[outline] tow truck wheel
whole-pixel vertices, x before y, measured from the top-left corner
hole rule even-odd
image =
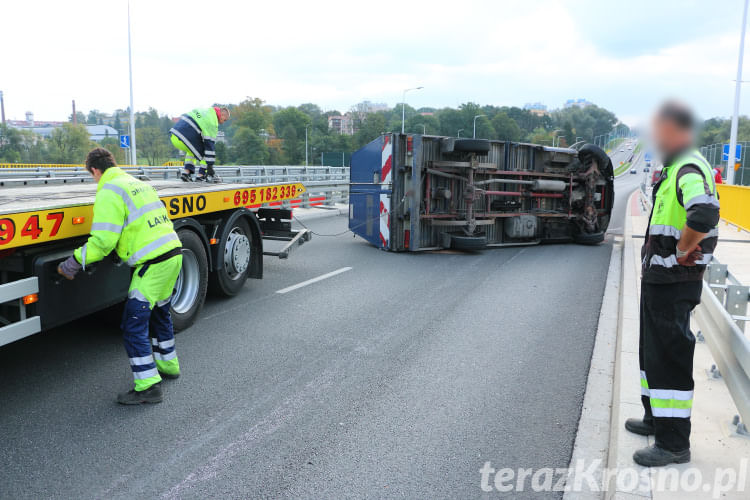
[[[183,330],[192,325],[203,306],[206,295],[208,280],[208,261],[205,248],[200,238],[192,230],[184,229],[177,232],[182,244],[182,267],[175,285],[171,306],[171,314],[175,330]]]
[[[234,296],[241,290],[245,283],[250,267],[252,249],[251,232],[248,223],[241,217],[225,227],[220,242],[220,254],[216,264],[216,268],[210,275],[209,286],[212,293],[225,296]]]

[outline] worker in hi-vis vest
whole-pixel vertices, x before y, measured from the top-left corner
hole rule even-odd
[[[177,149],[185,153],[184,168],[181,178],[185,182],[196,181],[204,181],[215,182],[219,180],[212,169],[216,160],[215,145],[218,134],[218,126],[230,119],[230,110],[225,107],[215,107],[209,108],[195,109],[181,116],[170,131],[172,145]],[[196,163],[198,167],[198,174],[193,178]]]
[[[156,403],[162,401],[161,377],[173,379],[180,375],[180,367],[175,348],[173,328],[170,312],[170,302],[182,262],[181,243],[163,204],[152,186],[136,179],[117,167],[113,155],[104,148],[97,148],[88,153],[85,167],[98,183],[93,210],[93,219],[89,238],[83,246],[75,250],[74,255],[59,265],[58,272],[71,281],[79,271],[96,262],[100,261],[114,250],[119,258],[134,269],[121,325],[126,350],[134,379],[134,389],[118,395],[117,401],[122,404]]]
[[[690,438],[694,383],[692,376],[695,338],[690,329],[690,312],[700,303],[704,270],[710,261],[718,240],[719,202],[712,167],[693,145],[694,118],[690,109],[680,102],[669,101],[659,107],[653,122],[654,141],[662,155],[664,167],[660,177],[653,188],[653,205],[642,251],[642,272],[640,314],[640,340],[639,344],[640,382],[644,415],[642,419],[629,418],[625,424],[626,429],[640,435],[654,435],[654,445],[635,451],[633,458],[636,463],[649,467],[688,462],[690,458]]]

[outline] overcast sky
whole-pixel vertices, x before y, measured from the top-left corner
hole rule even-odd
[[[556,109],[568,98],[582,97],[609,109],[631,125],[648,116],[655,102],[667,96],[684,98],[705,118],[731,114],[743,0],[633,0],[616,2],[599,0],[494,0],[369,2],[358,0],[255,1],[131,0],[135,110],[145,110],[150,106],[171,115],[216,102],[238,102],[249,95],[279,106],[313,102],[326,109],[347,110],[362,99],[393,105],[401,100],[402,89],[422,85],[425,89],[407,94],[411,106],[456,106],[464,102],[519,106],[536,100]],[[5,92],[6,118],[23,119],[25,111],[33,111],[37,120],[66,120],[74,98],[80,111],[121,109],[128,106],[127,0],[89,1],[4,1],[0,13],[0,89]],[[750,95],[745,94],[740,112],[750,115]]]

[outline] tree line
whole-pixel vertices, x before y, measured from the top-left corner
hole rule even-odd
[[[329,117],[346,114],[337,110],[323,111],[317,104],[309,103],[286,107],[273,106],[258,98],[251,98],[236,104],[228,104],[232,118],[220,127],[226,141],[217,143],[217,164],[277,165],[299,165],[305,162],[305,136],[307,132],[309,164],[320,164],[320,154],[326,152],[351,152],[365,145],[383,133],[401,131],[401,104],[390,109],[371,112],[363,105],[354,106],[347,114],[355,133],[351,135],[342,134],[329,128]],[[472,137],[476,117],[476,138],[531,142],[550,145],[554,142],[569,146],[578,140],[593,142],[595,136],[609,133],[619,122],[614,113],[594,105],[583,108],[572,107],[541,114],[517,107],[484,105],[468,102],[454,108],[415,108],[405,105],[405,132],[449,136]],[[69,122],[53,130],[49,138],[36,137],[31,131],[0,126],[0,162],[47,163],[81,163],[89,149],[97,144],[114,152],[118,163],[126,163],[127,159],[117,137],[108,137],[94,144],[90,139],[83,124],[102,124],[107,122],[121,133],[128,133],[128,110],[121,109],[108,116],[94,109],[87,114],[78,111],[76,118],[78,126]],[[169,130],[173,124],[172,119],[153,108],[135,114],[136,139],[139,163],[159,164],[178,155],[169,141]]]

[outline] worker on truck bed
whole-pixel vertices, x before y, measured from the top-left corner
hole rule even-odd
[[[173,379],[179,377],[180,369],[175,349],[173,328],[170,312],[170,303],[175,283],[181,268],[181,243],[168,216],[166,209],[152,186],[136,179],[117,167],[113,155],[104,148],[97,148],[88,153],[85,167],[98,183],[93,212],[93,219],[89,238],[83,246],[75,250],[74,255],[59,265],[58,272],[71,281],[80,270],[102,259],[115,249],[119,258],[134,269],[121,325],[125,347],[134,378],[134,389],[118,395],[117,401],[122,404],[157,403],[163,399],[160,383],[163,377]],[[149,340],[149,330],[154,339]]]
[[[185,153],[184,169],[180,179],[187,182],[194,181],[218,181],[213,168],[215,161],[215,143],[217,139],[219,125],[227,121],[231,115],[227,107],[214,107],[212,108],[199,108],[182,115],[170,131],[172,144],[177,149]],[[197,176],[193,179],[196,164],[200,165]]]
[[[657,183],[653,188],[653,205],[641,254],[642,268],[639,353],[641,398],[644,409],[644,418],[630,418],[625,423],[626,429],[636,434],[654,436],[654,445],[635,451],[633,460],[640,465],[650,467],[689,462],[690,455],[691,410],[693,402],[693,361],[696,338],[690,330],[690,313],[700,303],[703,286],[702,278],[718,241],[719,202],[712,167],[693,145],[694,121],[692,113],[685,105],[675,102],[667,102],[660,107],[654,120],[654,139],[663,157],[663,169]]]

